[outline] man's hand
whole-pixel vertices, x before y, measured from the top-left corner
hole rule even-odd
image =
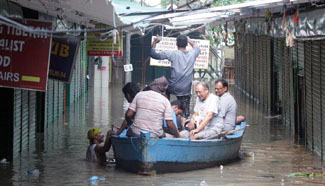
[[[160,42],[162,39],[162,37],[158,35],[156,35],[156,37],[151,46],[152,48],[156,48],[156,44]]]
[[[195,43],[189,38],[191,37],[187,36],[188,43],[190,44],[193,49],[195,45]]]
[[[158,35],[156,35],[156,37],[154,41],[155,43],[159,43],[162,39],[162,37]]]
[[[192,134],[190,135],[194,135],[198,133],[200,131],[197,129],[192,130],[190,133]]]

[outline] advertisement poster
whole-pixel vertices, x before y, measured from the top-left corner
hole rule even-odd
[[[51,47],[50,67],[49,70],[49,78],[56,80],[62,81],[68,83],[70,83],[73,70],[73,68],[76,56],[77,55],[80,41],[78,38],[74,37],[63,37],[61,38],[53,37]]]
[[[209,59],[209,50],[210,44],[209,40],[205,40],[191,39],[194,43],[198,45],[200,49],[201,50],[199,55],[196,59],[194,66],[194,69],[208,69]],[[156,46],[156,51],[158,52],[163,50],[167,51],[169,50],[170,51],[177,50],[176,42],[176,38],[170,37],[162,37],[162,39]],[[170,61],[166,60],[156,60],[152,58],[150,58],[150,65],[153,66],[159,66],[170,67],[171,65]],[[188,44],[187,48],[185,49],[190,50],[193,48]],[[152,36],[152,42],[153,42],[156,36]]]
[[[18,88],[42,91],[46,91],[46,87],[48,74],[49,61],[51,38],[51,34],[45,33],[27,32],[15,27],[10,26],[0,23],[0,86],[5,87]],[[36,29],[52,30],[52,23],[48,22],[31,20],[13,19],[16,21],[31,28]]]
[[[88,56],[122,56],[123,54],[123,45],[122,34],[122,30],[120,30],[115,32],[115,37],[114,35],[114,31],[110,32],[112,33],[108,33],[107,32],[108,36],[103,35],[102,36],[103,32],[88,32],[87,35],[87,46]]]

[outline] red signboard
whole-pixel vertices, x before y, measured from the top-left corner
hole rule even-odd
[[[5,25],[0,23],[0,86],[45,91],[47,82],[49,61],[50,46],[51,40],[51,35],[47,33],[30,33],[11,26]],[[30,28],[37,29],[52,30],[52,23],[48,22],[29,20],[20,20],[16,19],[14,20]]]

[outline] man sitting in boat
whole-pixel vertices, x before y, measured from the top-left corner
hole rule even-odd
[[[235,100],[232,95],[228,92],[228,85],[227,81],[223,79],[220,79],[215,81],[215,92],[218,98],[219,98],[220,104],[218,115],[217,117],[221,119],[223,123],[223,128],[222,126],[223,131],[227,131],[235,129],[235,127],[236,123],[240,123],[240,122],[245,120],[245,116],[238,116],[237,118],[237,104]]]
[[[185,118],[181,115],[184,111],[184,109],[182,104],[179,100],[175,100],[171,102],[171,110],[173,121],[178,130],[180,131],[184,130],[184,128]],[[163,127],[166,137],[173,137],[175,136],[171,135],[170,129],[167,127],[166,120],[163,120]]]
[[[181,115],[184,113],[184,106],[181,101],[177,100],[175,100],[171,102],[171,105],[172,109],[175,113],[176,117],[177,127],[179,131],[183,131],[184,129],[184,125],[186,118]]]
[[[165,136],[162,125],[164,118],[166,121],[167,125],[171,130],[172,134],[176,137],[181,137],[179,132],[172,121],[171,108],[170,102],[168,100],[165,96],[166,90],[168,86],[168,81],[164,76],[154,80],[150,85],[150,90],[146,91],[142,91],[138,93],[132,102],[126,114],[125,118],[127,122],[131,125],[127,133],[128,136],[134,136],[139,137],[141,131],[150,132],[150,137],[155,138],[160,138]]]
[[[222,123],[217,121],[216,115],[218,112],[218,105],[219,105],[217,97],[213,94],[209,93],[209,86],[204,82],[198,82],[195,86],[195,91],[197,95],[196,103],[194,109],[194,114],[193,114],[187,127],[190,131],[190,135],[189,135],[191,139],[202,139],[210,137],[215,135],[221,132],[222,127],[221,125]]]
[[[137,94],[140,90],[139,86],[135,83],[134,82],[130,82],[126,84],[122,89],[123,92],[125,97],[128,102],[128,103],[132,103],[133,100]],[[115,132],[113,129],[113,134],[115,135],[119,135],[124,131],[125,133],[124,129],[127,129],[129,126],[126,120],[123,120],[121,127]]]
[[[111,131],[108,131],[107,134],[104,145],[103,143],[104,141],[104,135],[99,128],[93,128],[88,131],[87,136],[89,140],[90,144],[87,149],[86,158],[89,161],[93,162],[97,162],[101,164],[106,165],[106,155],[105,153],[109,151],[111,144],[110,135],[111,137]]]

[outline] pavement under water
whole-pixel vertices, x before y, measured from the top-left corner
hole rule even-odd
[[[28,149],[16,157],[14,161],[7,164],[0,164],[0,185],[89,185],[93,184],[102,185],[163,185],[167,186],[184,185],[203,186],[210,185],[247,185],[251,186],[258,185],[325,185],[325,179],[322,175],[324,166],[320,157],[312,153],[296,140],[291,129],[282,123],[279,117],[272,117],[263,112],[263,108],[236,89],[232,89],[232,93],[236,98],[239,109],[238,113],[245,116],[248,126],[245,132],[240,152],[240,159],[232,163],[211,168],[180,173],[171,173],[146,176],[129,173],[115,168],[113,163],[106,167],[85,161],[86,149],[89,143],[85,135],[90,127],[99,127],[105,132],[110,129],[112,125],[119,126],[122,122],[127,105],[121,90],[122,86],[114,84],[109,87],[96,88],[70,107],[66,115],[60,118],[56,122],[47,125],[44,134],[38,134],[35,142],[29,145]],[[35,169],[39,170],[39,174],[27,174],[27,171]],[[92,182],[87,180],[93,176],[98,176],[99,180]],[[111,149],[107,154],[108,158],[113,158],[113,153]],[[297,172],[306,174],[291,174]]]

